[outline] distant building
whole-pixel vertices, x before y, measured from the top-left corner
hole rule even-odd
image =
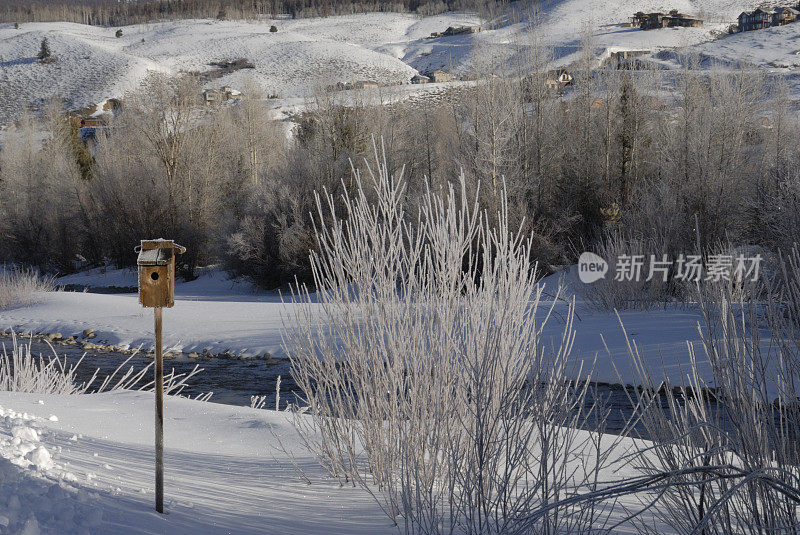
[[[81,127],[78,132],[80,141],[86,145],[97,141],[97,127]]]
[[[781,26],[796,22],[800,16],[800,11],[790,7],[785,7],[781,8],[776,8],[773,16],[772,25],[775,26]]]
[[[202,94],[204,103],[208,106],[228,100],[241,98],[242,95],[240,91],[234,89],[229,86],[225,86],[219,89],[210,89],[204,90]]]
[[[641,62],[635,58],[650,54],[651,50],[626,50],[624,51],[620,51],[612,52],[609,57],[604,62],[604,66],[612,66],[618,69],[624,69],[635,70],[641,67]]]
[[[415,74],[411,79],[411,84],[426,84],[430,82],[430,77],[419,74]]]
[[[214,89],[203,90],[203,99],[206,106],[209,106],[223,101],[223,95],[221,91]]]
[[[96,116],[83,116],[73,115],[69,117],[70,123],[80,128],[94,128],[104,126],[105,122],[103,118]]]
[[[649,13],[637,12],[631,19],[633,26],[639,27],[644,30],[675,27],[701,27],[703,24],[703,20],[698,18],[686,15],[681,13],[676,10],[673,10],[666,14],[661,12]]]
[[[439,36],[449,36],[463,34],[468,34],[477,33],[481,31],[480,26],[461,26],[459,27],[449,27]]]
[[[429,74],[430,80],[435,83],[448,82],[454,81],[455,77],[449,72],[441,69],[438,69]]]
[[[775,10],[770,10],[759,8],[752,12],[742,12],[739,16],[738,21],[739,27],[739,31],[750,31],[767,28],[772,26],[773,19],[776,14]]]
[[[545,85],[548,89],[555,90],[559,90],[573,83],[574,77],[565,69],[558,70],[549,71],[545,79]]]
[[[357,81],[353,82],[338,82],[335,84],[327,86],[328,91],[344,91],[360,89],[373,88],[378,88],[379,84],[374,81]]]
[[[635,13],[631,20],[631,25],[635,27],[640,27],[644,24],[648,17],[646,13],[640,11],[640,12]]]
[[[781,26],[796,22],[800,19],[800,10],[790,7],[779,7],[772,9],[766,9],[760,8],[750,12],[742,12],[738,18],[738,31],[752,31],[777,26]]]

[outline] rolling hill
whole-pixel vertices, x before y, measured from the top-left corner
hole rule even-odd
[[[702,47],[703,52],[724,55],[747,55],[747,49],[783,50],[783,40],[796,38],[795,28],[746,33],[708,43],[722,34],[742,10],[755,8],[759,0],[640,0],[552,0],[543,2],[536,18],[527,12],[502,15],[492,21],[481,21],[476,14],[450,13],[430,17],[393,13],[376,13],[311,19],[243,21],[187,20],[124,26],[122,38],[115,38],[116,29],[67,23],[25,23],[17,30],[11,24],[0,25],[0,122],[17,117],[27,108],[38,108],[51,99],[63,100],[70,109],[92,105],[135,88],[148,72],[207,71],[211,62],[245,58],[256,68],[233,72],[208,83],[209,88],[224,85],[240,87],[250,78],[267,92],[285,98],[309,97],[318,88],[337,83],[371,79],[386,87],[407,84],[414,74],[442,67],[462,76],[492,69],[529,53],[535,42],[552,46],[554,64],[567,64],[577,58],[587,34],[599,57],[613,50],[660,50],[679,47]],[[703,17],[707,23],[701,28],[677,28],[647,31],[619,26],[636,11],[664,11],[673,8]],[[465,25],[482,25],[485,31],[430,39],[430,33]],[[51,64],[38,64],[35,56],[44,37],[59,60]],[[753,59],[771,61],[772,52]],[[773,59],[786,63],[784,51]],[[278,33],[268,31],[274,23]]]

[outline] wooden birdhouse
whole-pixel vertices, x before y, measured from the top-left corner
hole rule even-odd
[[[186,249],[170,240],[158,239],[156,240],[142,240],[140,246],[136,248],[138,255],[139,289],[139,301],[145,307],[169,308],[174,305],[175,285],[175,255],[184,253]]]

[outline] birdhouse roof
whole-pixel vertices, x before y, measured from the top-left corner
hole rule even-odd
[[[174,253],[182,254],[187,250],[182,246],[178,245],[171,240],[158,239],[154,240],[142,240],[141,245],[136,247],[136,251],[138,255],[137,265],[167,265],[172,259]]]
[[[172,259],[173,255],[173,249],[171,248],[158,248],[142,250],[139,253],[137,263],[139,266],[168,265]]]

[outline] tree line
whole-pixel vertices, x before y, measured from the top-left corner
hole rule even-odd
[[[229,19],[254,19],[267,16],[274,18],[286,13],[293,17],[324,16],[371,12],[411,12],[428,15],[455,10],[481,10],[484,2],[477,0],[246,0],[147,0],[128,2],[120,2],[113,0],[56,0],[44,2],[39,0],[0,0],[0,22],[12,23],[61,21],[102,26],[119,26],[143,23],[156,20],[206,18]]]
[[[795,143],[799,122],[784,81],[753,70],[708,71],[688,57],[679,71],[595,69],[587,53],[585,64],[574,71],[575,83],[563,96],[549,88],[545,57],[528,57],[524,69],[478,79],[475,86],[449,92],[446,98],[419,103],[396,101],[382,89],[369,92],[319,92],[289,124],[270,117],[268,102],[253,85],[238,105],[204,107],[199,101],[200,88],[193,78],[152,74],[138,90],[125,95],[123,109],[108,128],[98,130],[95,147],[87,148],[55,102],[42,118],[27,118],[7,128],[0,156],[0,234],[4,243],[0,260],[24,262],[49,271],[67,272],[92,263],[133,264],[132,247],[144,236],[168,236],[189,247],[181,272],[190,277],[195,266],[223,262],[234,274],[246,276],[269,288],[294,279],[309,280],[308,252],[316,246],[309,212],[315,211],[314,192],[328,191],[337,199],[355,186],[354,170],[363,169],[372,158],[372,139],[382,140],[390,172],[404,171],[411,203],[424,192],[426,180],[439,189],[455,182],[463,169],[470,194],[477,195],[489,214],[497,213],[503,194],[508,196],[508,220],[535,236],[531,251],[543,271],[575,261],[580,251],[614,237],[614,244],[636,244],[638,254],[676,255],[726,242],[777,249],[800,236],[800,152]],[[503,66],[476,63],[476,72],[502,72]]]

